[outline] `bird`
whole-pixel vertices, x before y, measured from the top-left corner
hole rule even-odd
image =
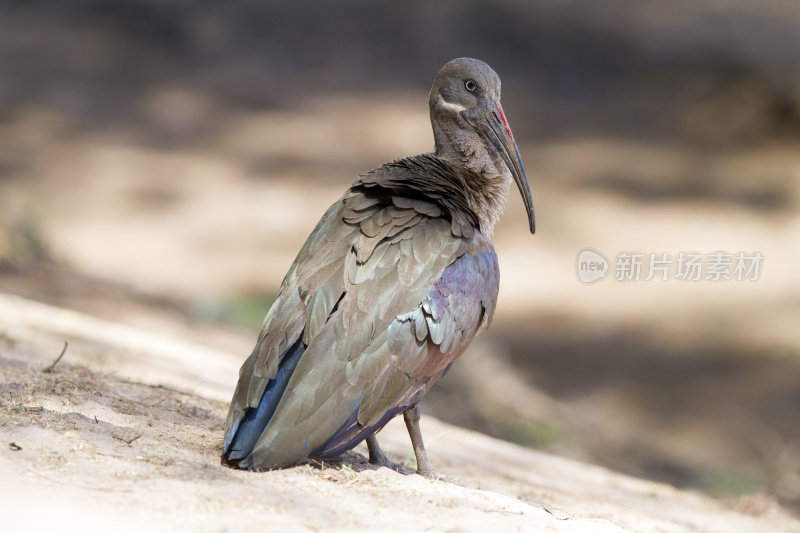
[[[264,471],[285,468],[306,462],[332,460],[366,440],[370,463],[409,474],[414,473],[389,460],[378,444],[376,432],[402,412],[416,459],[416,474],[434,476],[420,430],[419,403],[479,333],[489,326],[495,310],[500,278],[497,257],[490,239],[513,180],[521,193],[531,234],[535,233],[535,217],[528,178],[518,147],[500,102],[501,80],[489,64],[474,58],[457,58],[446,63],[435,77],[428,100],[435,145],[433,152],[400,158],[364,173],[325,213],[303,245],[285,277],[261,329],[253,351],[243,364],[224,427],[222,463],[241,470]]]

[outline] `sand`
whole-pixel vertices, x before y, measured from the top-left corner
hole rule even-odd
[[[745,531],[754,532],[800,531],[800,525],[768,498],[758,496],[727,503],[661,484],[635,479],[599,467],[542,453],[423,417],[422,427],[434,467],[443,476],[435,481],[368,465],[361,447],[334,465],[305,465],[276,472],[254,473],[233,470],[219,465],[226,400],[235,381],[236,357],[12,296],[0,295],[0,499],[5,531],[379,531],[383,530],[438,531],[568,531],[619,532]],[[413,455],[404,429],[397,419],[379,434],[392,459],[413,466]],[[62,359],[48,372],[66,340],[70,343]]]

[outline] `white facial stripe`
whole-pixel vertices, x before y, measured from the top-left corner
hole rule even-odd
[[[438,100],[438,106],[444,109],[454,113],[459,113],[467,109],[463,106],[462,105],[449,102],[446,101],[440,93]]]

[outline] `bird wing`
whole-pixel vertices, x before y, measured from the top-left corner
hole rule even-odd
[[[358,356],[347,362],[345,373],[348,381],[358,390],[362,387],[361,402],[340,429],[311,455],[324,459],[339,455],[379,429],[395,415],[416,404],[464,351],[476,334],[489,325],[493,315],[499,282],[499,272],[496,255],[489,242],[476,232],[476,238],[465,253],[447,266],[423,300],[412,311],[396,316]]]
[[[339,430],[353,410],[358,410],[368,385],[386,377],[386,353],[381,351],[366,351],[399,315],[413,312],[426,297],[447,266],[466,252],[472,240],[454,235],[451,219],[435,204],[428,201],[392,195],[380,190],[368,191],[353,189],[328,210],[303,247],[283,282],[277,298],[266,319],[254,351],[242,367],[226,425],[226,448],[239,422],[248,410],[258,407],[271,380],[275,380],[288,353],[302,341],[302,352],[266,428],[254,448],[252,460],[256,465],[283,466],[296,462],[315,450]]]
[[[241,368],[237,385],[225,424],[225,448],[227,448],[239,423],[247,410],[258,406],[269,382],[276,378],[281,361],[306,331],[305,339],[320,330],[321,315],[325,316],[334,306],[329,300],[337,300],[344,284],[338,282],[333,276],[341,267],[349,246],[358,230],[357,226],[342,223],[342,214],[347,195],[329,208],[310,235],[284,278],[277,296],[266,317],[261,329],[254,349]]]

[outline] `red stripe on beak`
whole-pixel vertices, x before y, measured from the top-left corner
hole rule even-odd
[[[514,140],[514,137],[502,107],[498,101],[496,111],[507,133],[512,140]]]

